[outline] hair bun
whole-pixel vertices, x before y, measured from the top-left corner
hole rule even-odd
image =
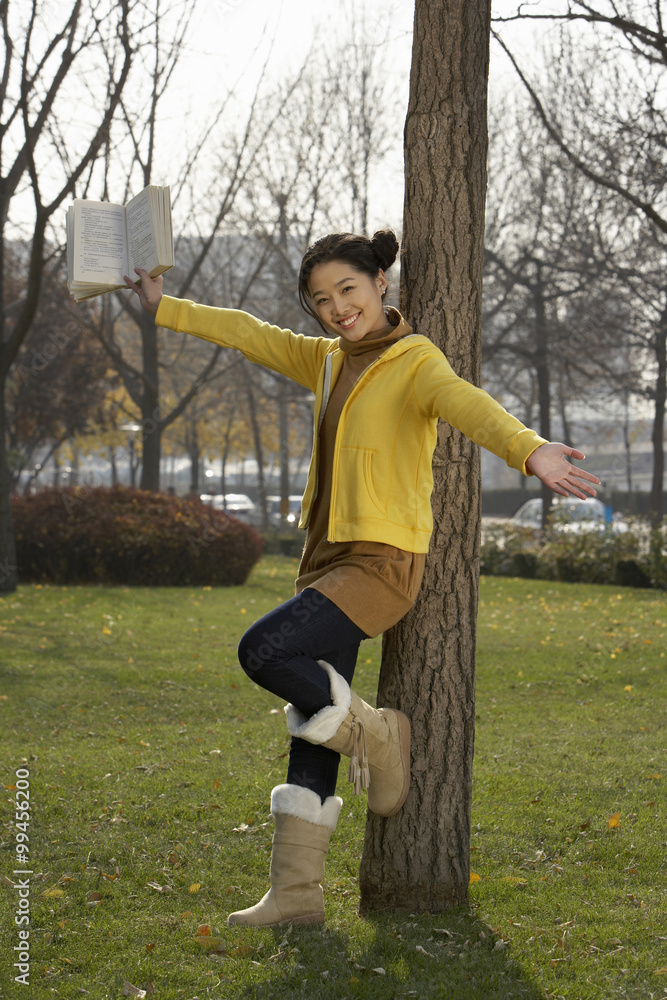
[[[371,240],[371,245],[372,251],[378,262],[381,269],[386,270],[392,266],[396,259],[399,249],[399,244],[395,233],[391,230],[381,230],[375,232]]]

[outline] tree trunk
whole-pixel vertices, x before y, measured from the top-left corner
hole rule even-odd
[[[4,431],[7,422],[3,419],[0,436],[0,592],[5,593],[15,591],[17,584],[17,575],[16,552],[11,503],[12,481],[8,460],[6,435]],[[0,414],[4,416],[5,410],[5,381],[0,379]]]
[[[146,313],[142,316],[141,326],[143,387],[141,404],[142,422],[142,470],[139,488],[157,492],[160,488],[160,466],[162,423],[160,419],[159,402],[159,380],[157,330],[152,316]]]
[[[108,445],[108,453],[110,465],[111,484],[114,486],[118,485],[118,473],[116,459],[116,448],[112,445]]]
[[[412,722],[412,786],[404,808],[388,820],[369,814],[361,870],[361,911],[399,909],[436,911],[465,901],[468,893],[472,770],[474,734],[474,679],[480,508],[479,450],[459,432],[441,423],[434,461],[434,531],[421,592],[413,610],[385,636],[377,704],[400,707]],[[409,108],[405,128],[406,187],[401,288],[402,310],[417,333],[426,335],[444,350],[458,375],[479,383],[481,348],[481,302],[487,136],[486,116],[490,11],[489,0],[416,0]]]
[[[549,352],[546,309],[541,264],[536,262],[537,270],[535,284],[533,288],[533,298],[535,314],[535,327],[536,351],[535,360],[538,390],[538,405],[540,420],[540,434],[547,440],[551,440],[551,392],[549,362]],[[540,491],[542,502],[542,528],[546,527],[551,510],[553,493],[546,484],[540,483]]]
[[[282,524],[286,523],[290,510],[289,441],[288,396],[288,383],[281,381],[278,386],[279,434],[279,450],[280,494],[280,514]]]
[[[189,493],[199,495],[200,487],[201,452],[198,437],[198,430],[196,422],[192,421],[188,429],[186,436],[186,448],[191,465],[190,482]]]
[[[657,363],[657,374],[655,388],[655,407],[652,434],[653,456],[653,474],[651,490],[651,521],[656,526],[660,523],[663,513],[664,446],[664,434],[667,388],[667,307],[661,315],[655,339],[655,351]]]
[[[268,519],[267,496],[264,472],[264,463],[260,424],[257,411],[257,407],[249,372],[245,362],[242,367],[246,391],[246,396],[252,430],[255,454],[258,470],[257,478],[259,499],[261,510],[261,529],[266,532],[268,528]]]

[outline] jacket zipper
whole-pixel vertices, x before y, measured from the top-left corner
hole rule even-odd
[[[325,365],[322,400],[318,417],[318,424],[315,439],[313,443],[314,458],[316,458],[315,465],[315,490],[313,496],[313,503],[317,495],[319,484],[319,435],[330,394],[332,366],[332,357],[329,353],[325,359]],[[305,529],[309,527],[312,510],[312,502],[311,507]]]

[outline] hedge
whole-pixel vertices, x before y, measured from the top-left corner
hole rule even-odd
[[[555,580],[667,589],[667,518],[659,526],[650,530],[646,522],[634,521],[626,533],[595,529],[569,533],[558,530],[557,526],[551,526],[543,533],[512,525],[494,525],[485,530],[480,553],[480,569],[483,574],[512,576]]]
[[[120,486],[110,487],[77,487],[66,489],[46,489],[30,496],[11,498],[16,536],[18,574],[21,582],[47,582],[60,584],[163,585],[242,585],[262,553],[262,540],[254,529],[221,511],[214,510],[196,499],[186,499]]]

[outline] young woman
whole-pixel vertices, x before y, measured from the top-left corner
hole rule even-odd
[[[399,244],[391,231],[369,237],[336,233],[319,240],[304,253],[299,278],[299,298],[305,310],[316,319],[326,336],[313,338],[278,328],[241,311],[204,306],[162,295],[162,278],[153,280],[140,269],[141,285],[124,278],[159,325],[241,350],[246,357],[293,379],[315,393],[314,444],[299,525],[308,530],[294,598],[256,622],[240,640],[239,662],[251,679],[287,701],[286,712],[291,741],[286,783],[273,788],[270,808],[275,822],[270,873],[271,888],[259,903],[229,916],[232,924],[323,923],[322,883],[325,855],[343,802],[335,793],[340,754],[350,757],[350,777],[357,793],[367,787],[369,809],[385,817],[401,809],[409,789],[410,725],[403,713],[366,704],[350,689],[360,642],[394,625],[414,603],[420,586],[432,528],[430,497],[433,485],[431,467],[438,418],[442,418],[528,476],[534,474],[558,494],[586,498],[600,480],[568,462],[585,456],[564,444],[547,442],[504,410],[489,394],[456,376],[442,352],[427,338],[416,334],[396,309],[385,309],[386,271],[395,261]]]

